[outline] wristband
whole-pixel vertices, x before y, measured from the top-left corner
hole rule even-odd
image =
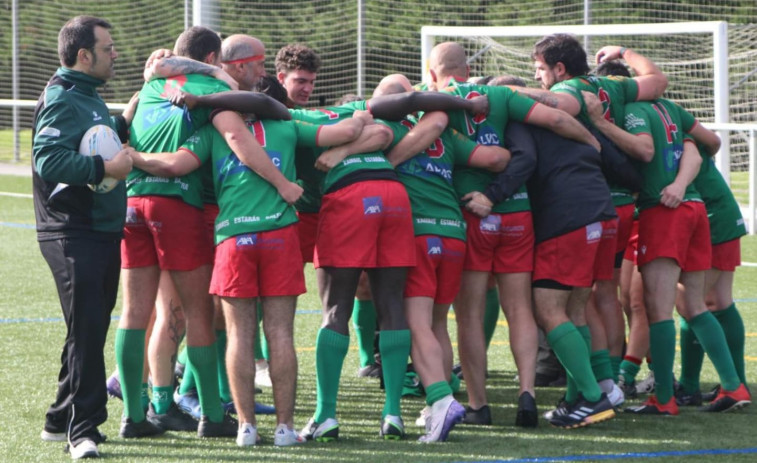
[[[620,50],[620,56],[622,59],[624,54],[627,50],[627,48],[625,47],[621,47]]]

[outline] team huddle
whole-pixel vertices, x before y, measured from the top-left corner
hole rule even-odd
[[[264,43],[241,33],[222,39],[214,31],[197,25],[181,33],[172,50],[156,50],[146,62],[143,87],[120,116],[110,117],[96,90],[112,76],[116,54],[107,21],[82,15],[66,23],[59,36],[60,67],[37,104],[33,140],[34,193],[39,245],[54,275],[68,328],[56,400],[47,412],[42,440],[67,442],[72,458],[97,457],[105,437],[96,428],[107,419],[103,348],[120,278],[124,305],[116,333],[116,373],[108,379],[107,391],[124,399],[120,437],[140,438],[172,431],[194,431],[200,437],[234,437],[240,447],[261,443],[255,414],[275,414],[274,446],[338,440],[337,400],[352,318],[360,350],[360,376],[381,376],[385,394],[378,435],[387,440],[406,438],[400,403],[410,360],[428,404],[420,413],[421,442],[444,442],[457,424],[486,425],[493,423],[486,395],[486,351],[500,307],[507,319],[520,388],[515,425],[538,426],[535,392],[540,328],[568,376],[564,399],[543,417],[553,426],[573,429],[613,418],[624,401],[637,395],[636,378],[644,357],[654,375],[654,390],[645,401],[624,411],[637,414],[677,415],[679,405],[702,405],[708,413],[735,410],[751,403],[744,373],[744,327],[732,298],[733,273],[740,262],[739,238],[747,233],[737,203],[711,159],[721,140],[676,103],[662,98],[669,81],[652,61],[628,48],[606,45],[596,54],[597,68],[590,72],[585,51],[573,35],[552,34],[536,43],[532,54],[539,90],[514,77],[471,79],[464,47],[451,41],[433,47],[426,84],[414,85],[399,73],[384,77],[368,100],[349,94],[328,108],[306,109],[321,64],[316,52],[303,45],[286,45],[275,56],[276,75],[266,75]],[[317,399],[315,412],[301,431],[294,428],[298,365],[293,330],[297,297],[305,292],[304,265],[314,264],[324,320],[315,340]],[[80,137],[97,123],[112,126],[126,145],[111,160],[78,154]],[[466,381],[467,407],[453,397],[459,386],[446,319],[452,305],[457,325],[460,376]],[[714,364],[721,383],[715,392],[702,395],[698,380],[705,352]],[[681,316],[682,376],[674,381],[675,338],[674,307]],[[255,402],[258,384],[272,387],[274,407]],[[107,177],[124,180],[108,193],[87,188]],[[177,355],[182,377],[176,388]]]

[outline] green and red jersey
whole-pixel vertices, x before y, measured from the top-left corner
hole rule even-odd
[[[168,78],[160,78],[145,83],[139,95],[139,103],[131,126],[130,143],[135,150],[148,153],[175,152],[189,136],[209,122],[212,108],[198,107],[190,111],[185,107],[175,106],[168,100],[169,96],[179,90],[196,95],[210,94],[230,90],[227,84],[212,77],[196,74],[190,74]],[[135,167],[127,178],[127,196],[138,196],[151,195],[180,197],[186,203],[199,208],[203,208],[203,196],[200,170],[181,177],[169,178],[155,176]]]
[[[429,148],[397,166],[396,171],[408,194],[411,205],[415,235],[434,235],[459,239],[464,241],[466,237],[465,224],[453,186],[453,170],[458,166],[467,166],[478,145],[453,129],[447,128]],[[394,147],[415,125],[414,121],[407,119],[398,122],[382,122],[393,131],[394,139],[388,150]]]
[[[485,95],[489,98],[489,114],[474,116],[464,111],[449,111],[449,126],[476,143],[483,145],[494,145],[503,147],[504,131],[510,119],[525,122],[536,104],[532,99],[517,93],[506,87],[495,87],[475,85],[452,80],[443,91],[467,99]],[[479,168],[469,167],[461,167],[454,175],[454,185],[459,198],[472,191],[483,191],[489,185],[496,174]],[[492,212],[503,213],[526,211],[531,210],[525,185],[515,194],[492,208]]]
[[[678,172],[680,160],[683,154],[684,142],[693,142],[690,136],[685,132],[696,124],[696,118],[678,105],[668,100],[659,99],[652,102],[637,102],[626,105],[625,130],[634,135],[646,134],[652,136],[655,152],[653,159],[648,163],[639,163],[640,171],[643,177],[643,186],[636,203],[641,210],[659,205],[662,190],[674,181]],[[687,186],[683,201],[701,201],[701,197],[692,183]]]
[[[603,114],[606,119],[622,129],[625,116],[625,105],[638,99],[638,83],[633,79],[621,76],[580,76],[557,83],[549,89],[556,93],[570,94],[580,103],[580,111],[576,118],[589,128],[593,126],[587,111],[585,102],[580,91],[586,91],[597,95],[603,106]],[[631,190],[610,184],[611,193],[615,207],[634,203]]]
[[[706,155],[704,151],[700,149],[700,153],[703,158],[703,162],[699,173],[692,183],[700,194],[705,204],[709,219],[712,244],[721,244],[738,238],[747,234],[746,225],[739,206],[730,188],[721,174],[716,167],[712,158]]]
[[[202,163],[211,161],[216,196],[219,207],[219,214],[216,220],[215,231],[215,239],[216,245],[230,237],[245,233],[273,230],[287,226],[297,221],[295,209],[283,200],[274,186],[243,164],[224,139],[211,125],[207,125],[194,134],[180,148],[194,153]],[[294,159],[296,146],[316,146],[319,127],[311,124],[295,121],[262,120],[248,122],[248,127],[274,164],[288,180],[294,181],[296,176]]]

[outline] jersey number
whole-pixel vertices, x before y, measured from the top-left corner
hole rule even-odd
[[[467,134],[470,136],[475,134],[475,128],[472,124],[479,124],[483,123],[486,119],[486,114],[479,114],[473,117],[471,122],[470,116],[466,111],[465,115]],[[471,91],[466,95],[465,99],[470,100],[481,95],[478,91]]]
[[[673,122],[670,116],[665,107],[659,104],[653,104],[652,106],[660,118],[665,128],[666,135],[668,144],[672,144],[674,140],[673,135],[677,133],[678,129],[677,125]]]
[[[261,121],[256,121],[251,124],[248,124],[252,129],[253,134],[256,140],[262,147],[266,147],[266,138],[265,129]]]
[[[444,149],[444,145],[441,139],[437,138],[425,151],[428,156],[433,159],[442,157],[445,151]],[[406,127],[411,130],[414,128],[414,124],[406,119],[400,121],[400,124]]]
[[[604,110],[603,117],[607,120],[615,124],[614,118],[612,118],[610,111],[611,99],[608,93],[604,89],[600,87],[597,94],[600,101],[603,105]]]

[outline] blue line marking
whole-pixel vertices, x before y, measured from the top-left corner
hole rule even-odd
[[[31,229],[35,229],[36,227],[35,225],[31,224],[7,223],[9,222],[0,222],[0,226],[14,228]]]
[[[479,461],[475,463],[542,463],[572,461],[583,461],[616,460],[634,458],[660,458],[686,456],[717,455],[746,454],[752,454],[757,453],[757,448],[746,448],[742,449],[708,449],[681,451],[649,452],[640,452],[616,454],[598,455],[574,455],[554,457],[538,457],[502,460],[491,460]]]

